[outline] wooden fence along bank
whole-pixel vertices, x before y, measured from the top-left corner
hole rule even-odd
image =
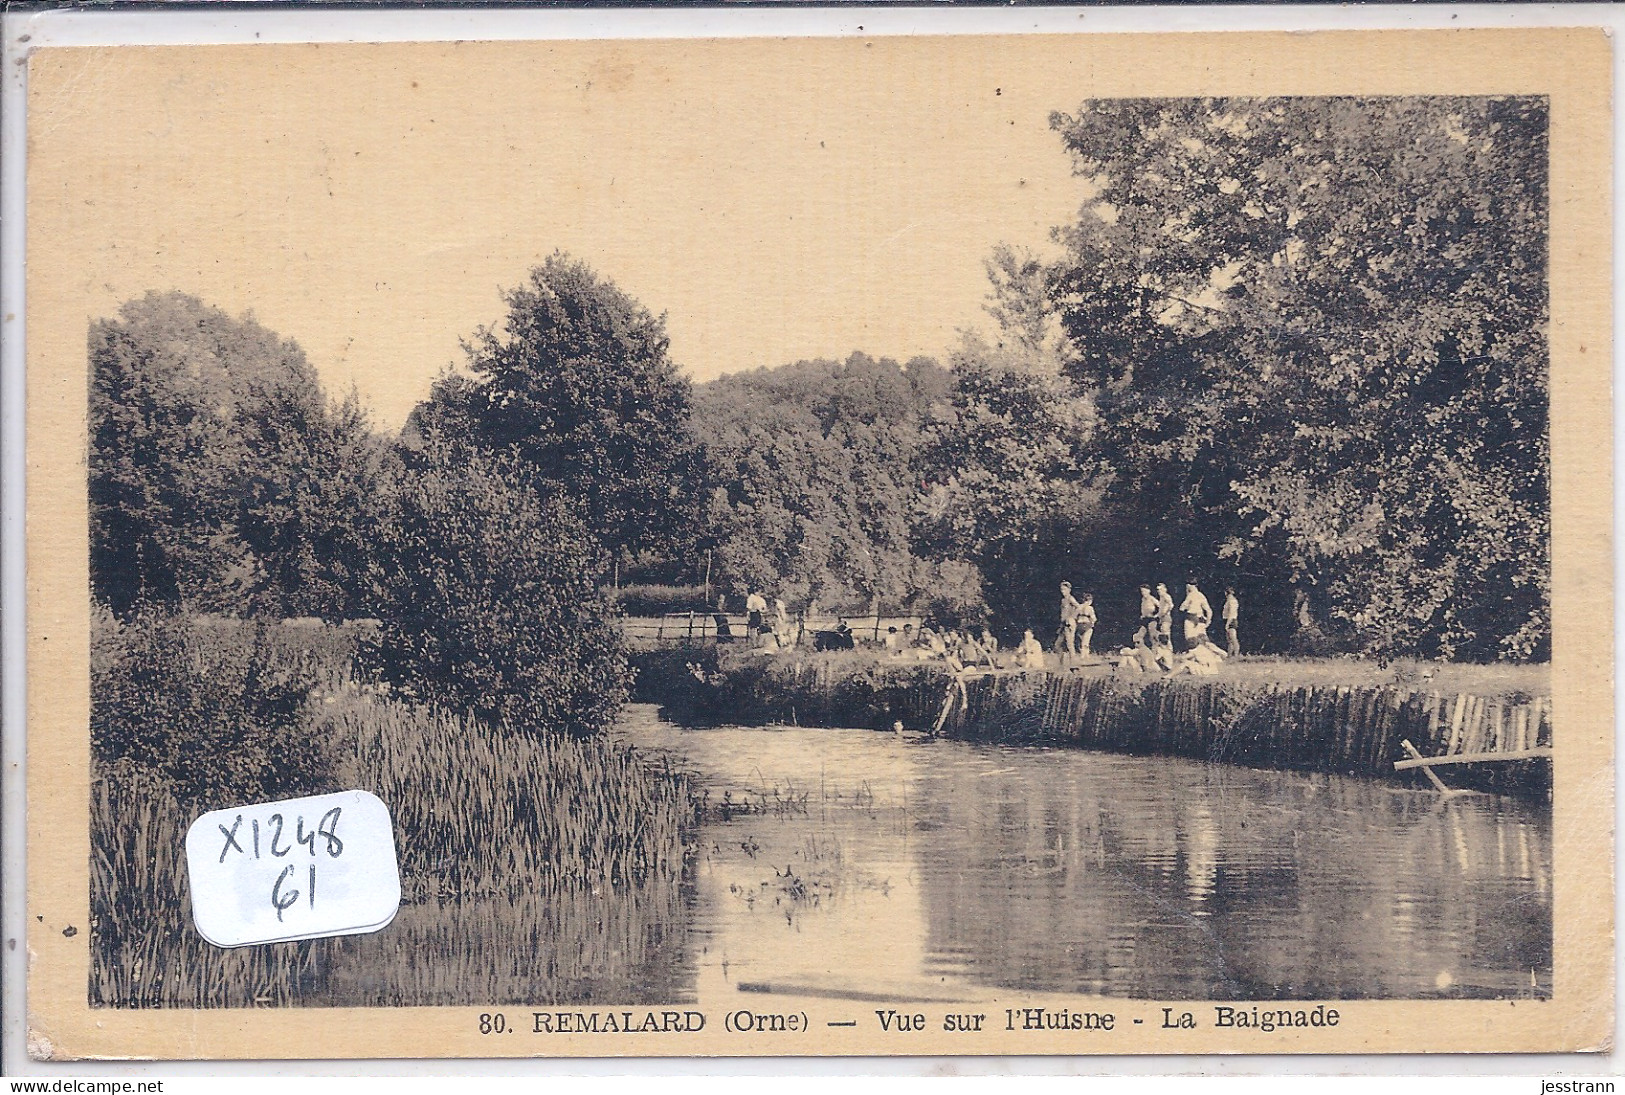
[[[1491,698],[1386,687],[1269,685],[1193,679],[1139,681],[1049,673],[968,677],[950,686],[937,722],[942,733],[967,739],[1064,744],[1126,752],[1163,753],[1263,767],[1317,770],[1410,781],[1407,770],[1420,769],[1437,791],[1469,787],[1541,794],[1550,793],[1551,705],[1547,696]]]
[[[1541,795],[1550,794],[1551,707],[1549,696],[1449,694],[1395,685],[1315,686],[1215,678],[1116,678],[1097,674],[969,670],[955,677],[942,662],[887,663],[852,652],[792,659],[751,657],[721,659],[714,648],[637,651],[635,699],[660,704],[664,715],[683,725],[794,725],[891,729],[895,724],[957,738],[1006,743],[1054,744],[1135,753],[1161,753],[1262,767],[1338,772],[1440,790],[1475,788]]]

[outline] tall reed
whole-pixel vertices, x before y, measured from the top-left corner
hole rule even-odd
[[[308,647],[286,628],[248,630],[232,621],[191,622],[199,650],[229,649],[253,633],[255,646],[272,648],[254,659],[202,658],[194,668],[260,665],[309,675],[306,711],[281,732],[319,738],[329,763],[324,772],[284,770],[288,783],[266,785],[261,765],[246,784],[273,798],[341,789],[371,790],[390,807],[397,842],[405,906],[394,923],[376,935],[224,949],[205,943],[193,928],[184,856],[185,830],[194,816],[224,806],[214,780],[174,780],[173,766],[142,763],[139,754],[96,755],[91,801],[91,1004],[108,1006],[421,1005],[681,999],[685,989],[685,912],[681,895],[685,833],[693,810],[682,778],[650,766],[623,744],[484,725],[470,718],[382,699],[336,670],[348,657],[347,640],[317,631]],[[146,742],[147,707],[124,719],[137,732],[119,740]],[[214,755],[170,734],[176,757]],[[118,656],[141,661],[142,647],[124,645]],[[216,681],[233,696],[248,685]],[[277,742],[261,736],[253,746],[273,750]]]

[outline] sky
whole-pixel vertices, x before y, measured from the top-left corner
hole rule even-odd
[[[1050,227],[1076,218],[1084,190],[1048,120],[1052,110],[1076,110],[1090,89],[1090,60],[1064,39],[1021,50],[982,38],[243,46],[41,52],[31,72],[30,255],[75,255],[68,271],[30,282],[31,306],[71,330],[150,290],[180,289],[300,342],[334,397],[354,386],[382,428],[396,429],[441,371],[464,360],[459,341],[502,318],[501,292],[556,248],[584,259],[656,313],[667,312],[672,356],[694,380],[811,357],[946,355],[963,327],[987,327],[984,259],[1000,240],[1047,250]]]

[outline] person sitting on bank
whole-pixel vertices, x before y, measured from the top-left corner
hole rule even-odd
[[[1044,653],[1042,645],[1035,637],[1032,629],[1026,629],[1022,640],[1018,646],[1016,652],[1020,666],[1029,669],[1044,669]]]
[[[1186,674],[1194,676],[1214,676],[1218,674],[1220,667],[1227,656],[1217,645],[1204,637],[1197,645],[1178,657],[1172,671],[1173,675]]]
[[[977,667],[994,668],[994,663],[991,653],[973,636],[967,633],[959,651],[959,656],[965,665],[971,667]]]
[[[835,629],[816,632],[814,638],[814,649],[818,651],[849,650],[854,649],[855,644],[853,635],[845,620],[840,619]]]
[[[1129,672],[1157,673],[1169,671],[1174,667],[1176,660],[1173,648],[1156,634],[1148,644],[1137,632],[1131,647],[1123,649],[1115,662],[1116,666]]]

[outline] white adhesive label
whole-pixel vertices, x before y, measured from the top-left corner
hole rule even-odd
[[[387,925],[398,911],[401,890],[392,824],[386,804],[366,791],[351,791],[213,811],[198,818],[187,831],[186,848],[194,921],[200,934],[209,942],[224,947],[377,931]]]

